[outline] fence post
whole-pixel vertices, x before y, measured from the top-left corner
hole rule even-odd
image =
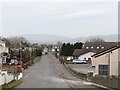
[[[87,81],[91,81],[93,76],[93,71],[88,71],[87,74]]]

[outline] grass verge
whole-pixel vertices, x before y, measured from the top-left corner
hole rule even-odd
[[[10,90],[19,85],[22,83],[22,80],[14,80],[10,82],[10,83],[2,85],[2,90]]]
[[[39,56],[35,58],[37,59],[35,60],[40,61],[41,60],[41,56]]]

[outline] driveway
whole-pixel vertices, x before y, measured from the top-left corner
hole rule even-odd
[[[94,68],[90,65],[92,64],[68,64],[68,66],[78,72],[85,73],[86,75],[88,71],[94,71]]]

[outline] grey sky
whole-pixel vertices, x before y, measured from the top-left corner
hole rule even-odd
[[[98,0],[72,0],[38,0],[11,0],[11,2],[8,0],[4,0],[6,1],[2,1],[1,6],[1,17],[2,21],[0,23],[1,32],[3,36],[10,36],[26,34],[51,34],[69,37],[92,36],[90,35],[105,35],[118,33],[118,23],[117,0],[101,0],[101,2],[98,2]]]

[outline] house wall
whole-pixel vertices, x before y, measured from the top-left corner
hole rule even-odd
[[[0,72],[1,74],[2,64],[2,57],[0,55]]]
[[[108,63],[108,55],[106,54],[103,55],[96,58],[93,57],[92,60],[92,66],[95,66],[99,64],[99,63],[102,64],[106,63],[104,64]]]
[[[110,53],[110,75],[118,75],[118,49],[115,50]]]
[[[119,66],[118,70],[118,74],[120,77],[120,48],[118,51],[118,68]]]
[[[90,57],[96,53],[90,52],[87,53],[83,55],[81,55],[77,58],[80,60],[84,60],[85,57],[86,59],[87,61],[89,57],[90,58],[92,59],[92,57]]]
[[[108,65],[108,58],[107,54],[105,54],[96,58],[93,58],[92,62],[92,66],[95,66],[94,73],[94,75],[98,75],[99,73],[99,67],[97,66],[102,65]]]
[[[99,67],[97,66],[102,65],[110,65],[110,73],[109,71],[110,75],[114,75],[118,76],[118,73],[119,69],[118,71],[119,65],[118,67],[119,63],[118,62],[120,61],[118,55],[119,55],[118,50],[119,49],[117,49],[113,51],[100,56],[95,58],[93,56],[92,62],[92,66],[95,66],[94,75],[98,75],[99,73]],[[119,71],[119,73],[120,73],[120,72]]]
[[[0,41],[0,53],[6,52],[7,54],[8,52],[8,48],[6,47],[4,42]]]

